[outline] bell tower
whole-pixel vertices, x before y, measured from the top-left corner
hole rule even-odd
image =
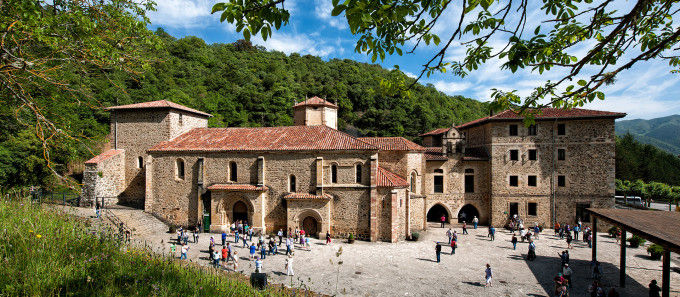
[[[315,96],[304,101],[294,105],[294,125],[300,125],[313,126],[324,125],[337,130],[337,114],[338,106],[324,99]]]

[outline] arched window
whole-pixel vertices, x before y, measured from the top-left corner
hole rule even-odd
[[[137,160],[137,165],[139,169],[143,168],[144,166],[144,158],[141,156],[139,156]]]
[[[410,181],[410,190],[413,194],[414,193],[416,192],[416,188],[417,176],[416,172],[412,172],[411,174]]]
[[[338,182],[337,173],[337,164],[333,164],[332,166],[331,164],[331,183],[336,183]]]
[[[237,166],[236,162],[232,161],[231,163],[230,161],[229,171],[230,169],[230,175],[229,181],[233,182],[237,182],[237,178],[238,174],[237,170]]]
[[[296,177],[294,175],[290,175],[289,178],[289,192],[296,192]]]
[[[185,165],[183,160],[181,159],[177,159],[176,162],[176,178],[180,179],[184,179],[185,177]]]
[[[356,183],[361,183],[362,181],[362,165],[360,164],[356,164],[355,167],[355,175]]]

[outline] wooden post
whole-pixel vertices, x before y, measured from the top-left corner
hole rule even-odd
[[[663,258],[662,263],[663,261],[662,276],[662,297],[670,297],[670,258],[671,260],[670,250],[666,248],[664,248]]]
[[[620,251],[620,276],[619,274],[620,280],[619,278],[620,287],[625,288],[626,270],[626,230],[622,228],[621,236]]]
[[[597,228],[598,230],[597,225],[598,221],[597,217],[593,217],[592,240],[592,260],[593,262],[597,260]]]

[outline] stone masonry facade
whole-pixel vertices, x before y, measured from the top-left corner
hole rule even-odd
[[[548,109],[536,116],[535,126],[526,127],[520,115],[507,111],[461,125],[434,130],[421,135],[426,148],[400,137],[374,137],[358,138],[337,131],[337,106],[315,96],[294,106],[295,126],[252,128],[207,128],[209,115],[168,101],[156,101],[111,108],[111,129],[114,148],[86,162],[84,193],[86,197],[115,196],[122,203],[141,205],[148,212],[170,224],[189,226],[207,222],[212,232],[226,231],[235,220],[248,221],[256,230],[268,233],[301,228],[315,236],[324,237],[327,232],[334,237],[354,236],[358,239],[395,242],[407,238],[413,233],[427,228],[427,221],[438,221],[442,215],[449,222],[465,221],[470,223],[475,216],[481,223],[501,227],[515,214],[527,222],[550,226],[556,221],[567,223],[580,219],[589,221],[583,209],[590,207],[609,207],[613,205],[614,185],[614,120],[626,114],[584,110],[565,111]]]

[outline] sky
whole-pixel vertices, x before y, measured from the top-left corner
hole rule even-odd
[[[330,0],[286,0],[284,4],[291,14],[289,24],[278,31],[274,31],[271,37],[265,41],[258,36],[250,40],[269,49],[286,53],[312,54],[326,60],[337,58],[370,63],[370,56],[353,52],[358,36],[351,35],[344,15],[336,17],[331,16],[332,5]],[[624,119],[651,119],[680,113],[680,74],[672,74],[666,61],[649,61],[638,64],[617,76],[616,82],[601,89],[606,94],[606,101],[596,100],[583,108],[622,112],[629,114]],[[565,70],[555,69],[541,75],[527,69],[514,72],[500,69],[502,62],[498,60],[490,60],[477,70],[462,78],[447,73],[423,77],[420,82],[434,85],[439,91],[451,95],[461,95],[481,101],[488,101],[493,88],[509,91],[517,90],[519,95],[529,95],[533,89],[549,79],[555,80],[566,74]],[[230,43],[243,38],[230,23],[219,23],[219,14],[211,15],[211,7],[218,1],[198,0],[157,0],[156,11],[149,13],[152,29],[160,27],[173,36],[180,38],[186,36],[197,36],[209,43]],[[437,52],[437,46],[420,47],[412,54],[386,56],[385,60],[375,62],[390,70],[396,64],[406,75],[414,76],[420,73],[423,64]],[[443,39],[450,35],[458,21],[459,10],[455,7],[447,10],[433,29]],[[446,60],[453,61],[462,59],[466,49],[457,41],[447,53]],[[530,6],[527,29],[541,24],[532,22],[540,19],[540,10]],[[497,48],[505,43],[501,36],[489,42]],[[574,49],[576,57],[586,53],[585,47]],[[617,5],[624,10],[629,1],[618,1]]]

